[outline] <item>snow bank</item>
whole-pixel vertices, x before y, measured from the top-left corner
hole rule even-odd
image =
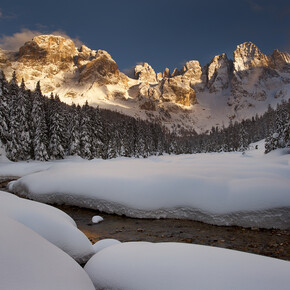
[[[217,289],[228,290],[249,289],[275,289],[284,290],[289,289],[290,281],[290,262],[267,257],[219,248],[197,245],[174,243],[163,243],[157,244],[142,242],[132,242],[128,243],[124,243],[107,248],[94,255],[84,267],[95,285],[96,289],[136,289],[140,290],[145,289],[158,290],[167,289]]]
[[[4,155],[6,154],[1,151],[1,142],[0,145],[0,176],[19,176],[19,177],[27,175],[33,173],[46,170],[50,168],[52,166],[56,164],[68,163],[75,162],[85,162],[88,160],[85,160],[78,156],[69,156],[64,159],[45,162],[35,161],[25,161],[13,162],[7,159],[8,158]]]
[[[120,244],[121,242],[115,239],[103,239],[99,241],[94,244],[93,247],[95,251],[95,253],[97,253],[106,248],[117,244]]]
[[[4,289],[23,290],[21,289],[38,290],[64,289],[71,290],[88,289],[93,290],[94,286],[86,273],[74,260],[61,250],[46,240],[30,229],[5,215],[0,213],[0,231],[1,235],[0,250],[0,288]]]
[[[81,231],[77,229],[75,222],[65,213],[53,207],[33,201],[23,199],[8,193],[0,191],[0,212],[19,222],[28,227],[64,251],[80,263],[84,263],[95,253],[91,243],[85,235]]]
[[[104,220],[101,216],[93,216],[92,221],[94,223],[98,223]]]
[[[219,225],[233,225],[275,228],[289,228],[290,212],[290,155],[281,155],[276,153],[264,155],[260,144],[260,150],[252,150],[243,155],[237,152],[154,157],[146,159],[138,159],[120,158],[113,160],[96,160],[84,162],[69,162],[55,164],[45,171],[39,172],[26,176],[11,184],[10,189],[15,192],[43,202],[54,203],[63,203],[96,209],[110,213],[123,214],[131,217],[146,218],[175,218],[192,219]]]

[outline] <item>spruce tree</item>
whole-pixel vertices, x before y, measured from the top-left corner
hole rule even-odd
[[[35,159],[41,161],[47,161],[49,158],[48,149],[48,137],[47,126],[45,117],[44,104],[44,98],[42,95],[40,87],[40,83],[38,82],[35,90],[33,94],[34,100],[33,99],[32,114],[33,137],[33,150]]]
[[[0,138],[3,143],[6,144],[9,138],[10,116],[9,117],[10,112],[9,103],[9,99],[8,84],[6,80],[5,76],[2,70],[0,68]]]

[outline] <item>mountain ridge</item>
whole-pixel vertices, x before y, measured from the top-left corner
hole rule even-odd
[[[246,42],[237,46],[233,54],[233,60],[229,59],[226,54],[217,55],[206,65],[202,67],[197,60],[190,60],[180,69],[175,68],[171,74],[168,68],[163,72],[155,73],[154,69],[147,63],[136,65],[134,69],[134,79],[120,72],[117,64],[108,52],[101,50],[93,50],[83,45],[78,49],[70,39],[52,35],[40,35],[25,43],[17,52],[13,52],[0,50],[0,67],[9,78],[15,70],[19,81],[23,78],[27,87],[33,89],[40,80],[42,91],[47,94],[51,93],[58,94],[61,100],[69,104],[73,102],[81,104],[88,100],[89,104],[103,108],[119,111],[131,116],[147,120],[157,120],[170,129],[178,132],[182,130],[201,132],[208,130],[213,126],[221,126],[226,125],[231,121],[240,121],[245,118],[260,114],[267,110],[268,105],[274,106],[283,100],[287,100],[290,96],[290,54],[276,50],[269,56],[263,54],[256,45],[250,42]]]

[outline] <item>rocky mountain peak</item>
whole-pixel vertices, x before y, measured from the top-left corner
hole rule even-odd
[[[141,81],[151,82],[155,82],[157,81],[156,76],[156,74],[154,70],[148,63],[144,62],[145,63],[136,65],[134,70],[134,74],[137,79]]]
[[[0,50],[0,67],[4,72],[7,79],[11,79],[13,72],[16,72],[18,83],[23,77],[27,88],[34,89],[37,82],[41,81],[41,91],[48,95],[52,92],[59,95],[62,100],[68,103],[74,102],[81,104],[86,100],[91,104],[120,111],[135,117],[141,117],[145,119],[158,120],[170,128],[174,127],[191,131],[193,128],[203,132],[213,126],[227,124],[227,120],[238,120],[257,113],[258,108],[261,112],[268,107],[264,104],[275,104],[283,99],[289,98],[290,68],[290,54],[275,50],[271,56],[264,55],[257,46],[250,42],[243,43],[235,48],[233,61],[228,59],[226,54],[216,55],[210,63],[202,67],[197,60],[191,60],[185,63],[181,69],[174,69],[171,74],[169,69],[156,74],[153,68],[146,62],[135,66],[133,79],[120,72],[118,66],[109,53],[103,50],[93,50],[84,45],[77,49],[72,40],[60,36],[42,35],[34,38],[21,47],[19,52]]]
[[[120,77],[120,72],[118,67],[115,61],[114,61],[109,53],[103,50],[98,50],[92,60],[85,65],[81,70],[80,77],[80,82],[85,82],[90,81],[98,83],[99,85],[112,84],[117,84],[120,80],[119,75]]]
[[[223,53],[223,54],[215,56],[211,61],[209,65],[208,64],[207,75],[207,88],[208,86],[210,92],[215,92],[220,91],[227,88],[229,84],[230,64],[230,62],[225,53]]]
[[[234,64],[234,70],[237,71],[241,71],[250,69],[254,67],[259,67],[268,66],[268,60],[267,56],[263,54],[257,46],[251,42],[245,42],[245,43],[238,45],[236,49],[233,54]]]
[[[55,64],[61,62],[73,62],[73,57],[78,53],[73,41],[60,36],[48,35],[41,35],[35,37],[30,41],[25,43],[19,50],[19,54],[20,56],[19,61],[24,62],[31,61],[35,61],[47,64],[51,64],[51,63]]]
[[[289,54],[285,52],[281,52],[277,49],[276,48],[273,52],[272,57],[273,62],[276,69],[281,70],[285,68],[287,66],[289,66],[290,62],[290,56]]]

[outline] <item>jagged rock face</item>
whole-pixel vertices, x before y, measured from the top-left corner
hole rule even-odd
[[[195,60],[191,60],[191,61],[186,62],[181,71],[176,71],[175,74],[177,76],[183,75],[183,80],[189,80],[190,84],[190,85],[194,90],[198,91],[202,91],[204,88],[205,81],[205,77],[203,75],[202,69],[199,62]]]
[[[29,62],[34,61],[43,64],[48,64],[73,63],[73,59],[77,52],[76,48],[72,40],[64,38],[60,36],[48,35],[41,35],[33,38],[32,41],[27,42],[20,48],[19,53],[20,56],[19,61],[24,62]]]
[[[156,77],[157,81],[161,81],[163,78],[163,74],[164,73],[160,72],[156,74]]]
[[[77,64],[79,68],[80,68],[88,63],[88,62],[93,60],[96,56],[97,52],[94,50],[89,49],[87,46],[83,45],[82,45],[79,50],[79,52],[77,58]]]
[[[163,75],[163,78],[169,78],[170,76],[170,72],[169,68],[165,68]]]
[[[281,71],[285,70],[288,72],[290,72],[290,55],[287,53],[281,52],[280,53],[278,49],[274,50],[272,56],[271,55],[272,64],[274,68]]]
[[[155,71],[154,70],[149,64],[145,62],[145,63],[138,65],[137,64],[134,70],[134,73],[136,78],[141,81],[150,82],[157,82],[156,75]]]
[[[207,86],[210,92],[212,93],[214,92],[218,92],[227,88],[228,88],[229,84],[230,75],[230,62],[227,57],[225,53],[221,55],[215,56],[210,63],[207,70]]]
[[[255,67],[264,67],[269,65],[269,61],[267,56],[262,53],[261,52],[257,46],[250,42],[245,42],[244,44],[238,45],[236,49],[233,54],[234,60],[234,70],[237,71],[241,71],[248,70]]]
[[[287,64],[287,54],[282,54],[277,51],[273,53],[273,55],[268,57],[262,53],[253,43],[249,42],[248,43],[244,43],[238,46],[234,52],[233,69],[233,75],[231,83],[231,90],[232,98],[231,103],[234,104],[237,110],[251,105],[251,99],[257,101],[265,101],[269,95],[267,92],[273,90],[278,90],[285,85],[285,78],[283,78],[279,75],[278,70],[282,70]]]
[[[146,83],[141,83],[138,88],[139,89],[138,100],[145,100],[140,107],[144,109],[145,107],[152,110],[152,108],[156,109],[156,104],[160,104],[164,102],[166,103],[171,102],[171,103],[180,104],[184,106],[190,106],[196,103],[196,95],[194,90],[190,86],[190,81],[182,76],[178,76],[173,78],[165,78],[155,85]]]
[[[87,63],[80,73],[80,83],[87,82],[96,82],[100,85],[113,84],[117,84],[120,80],[120,73],[118,67],[116,63],[107,52],[102,50],[98,50],[94,59]]]
[[[162,95],[161,97],[163,102],[171,102],[179,104],[186,106],[191,106],[191,105],[196,103],[196,95],[194,90],[190,87],[188,83],[187,84],[183,82],[178,77],[174,77],[176,78],[165,79],[162,81],[161,86]]]

